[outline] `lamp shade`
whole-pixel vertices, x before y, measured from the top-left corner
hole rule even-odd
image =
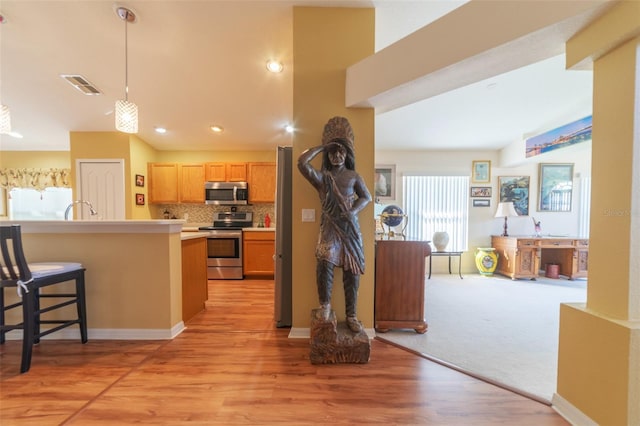
[[[115,106],[115,126],[117,130],[127,133],[138,133],[138,109],[137,105],[126,100],[117,100]]]
[[[518,215],[514,207],[514,206],[513,202],[500,202],[498,205],[495,215],[495,217],[517,217]]]

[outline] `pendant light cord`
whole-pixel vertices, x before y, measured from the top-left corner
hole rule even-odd
[[[125,101],[129,102],[128,101],[128,25],[129,11],[127,11],[126,10],[124,19],[125,27]]]

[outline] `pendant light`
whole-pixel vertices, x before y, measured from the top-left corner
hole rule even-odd
[[[0,134],[11,134],[11,123],[10,110],[8,106],[0,104]]]
[[[117,100],[115,104],[115,125],[117,130],[127,133],[138,133],[138,108],[136,104],[128,101],[128,35],[127,31],[128,23],[134,23],[136,19],[136,15],[129,9],[122,7],[118,7],[116,10],[117,15],[124,21],[125,25],[125,95],[124,100]]]

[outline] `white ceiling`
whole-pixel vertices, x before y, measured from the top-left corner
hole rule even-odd
[[[292,118],[292,5],[357,6],[376,7],[376,50],[380,50],[466,2],[445,0],[261,1],[161,1],[131,0],[120,4],[133,10],[139,19],[128,27],[129,51],[129,100],[138,104],[140,111],[140,137],[159,150],[264,150],[291,143],[291,136],[283,130]],[[114,131],[113,104],[124,96],[124,23],[118,18],[112,1],[42,1],[2,0],[0,11],[6,21],[0,28],[0,93],[2,103],[11,108],[13,129],[24,136],[21,140],[4,134],[0,138],[0,150],[69,150],[69,131]],[[499,149],[512,142],[591,114],[591,71],[565,71],[562,55],[375,116],[376,149]],[[99,96],[85,96],[60,78],[61,74],[81,74],[104,93]],[[282,74],[269,74],[264,66],[268,58],[280,59],[286,67]],[[213,123],[223,125],[226,132],[217,136],[208,129]],[[160,136],[154,132],[155,125],[168,128],[168,133]]]

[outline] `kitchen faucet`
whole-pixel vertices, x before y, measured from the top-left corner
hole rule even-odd
[[[70,211],[75,204],[86,204],[90,209],[90,213],[93,217],[93,215],[97,215],[97,213],[90,202],[89,201],[81,200],[76,200],[69,204],[66,209],[65,212],[64,219],[69,221],[68,216]]]

